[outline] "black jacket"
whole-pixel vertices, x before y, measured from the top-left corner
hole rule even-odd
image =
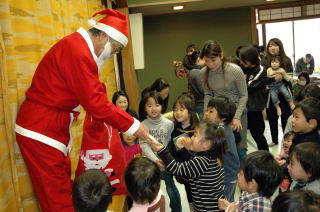
[[[266,69],[265,69],[261,66],[260,66],[255,67],[255,68],[245,72],[246,74],[247,83],[248,87],[248,95],[247,110],[250,111],[261,111],[266,107],[267,97],[267,93],[266,86],[268,82],[267,74]]]

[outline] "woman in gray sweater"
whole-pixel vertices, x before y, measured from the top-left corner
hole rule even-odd
[[[210,99],[214,96],[226,96],[233,102],[237,105],[236,113],[231,123],[231,126],[234,131],[240,132],[241,137],[241,141],[237,144],[239,156],[240,161],[246,155],[247,143],[246,136],[247,138],[247,116],[246,107],[248,96],[246,80],[245,76],[243,72],[239,66],[232,63],[226,61],[226,58],[223,53],[221,45],[215,41],[210,40],[205,43],[201,53],[200,57],[205,60],[204,75],[204,112]]]

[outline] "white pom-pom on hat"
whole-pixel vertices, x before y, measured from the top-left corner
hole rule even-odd
[[[95,20],[91,18],[91,19],[88,20],[88,24],[90,28],[91,26],[91,28],[95,26],[96,25],[96,21]]]

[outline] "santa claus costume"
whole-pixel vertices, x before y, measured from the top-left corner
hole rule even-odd
[[[130,135],[136,132],[140,123],[120,108],[115,107],[112,103],[107,100],[105,89],[99,80],[98,75],[97,56],[95,55],[93,43],[88,32],[81,27],[78,31],[58,41],[45,55],[36,69],[31,86],[26,93],[26,98],[19,109],[15,128],[17,141],[29,172],[42,212],[65,212],[74,211],[71,198],[70,159],[68,154],[70,147],[70,134],[69,130],[76,108],[80,105],[93,117],[105,123]],[[108,9],[99,13],[107,15],[96,24],[95,28],[105,32],[112,38],[126,46],[128,38],[128,21],[125,15],[115,10]]]

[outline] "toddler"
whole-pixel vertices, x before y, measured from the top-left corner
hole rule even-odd
[[[137,157],[141,157],[142,153],[142,151],[140,147],[140,145],[137,138],[134,136],[129,136],[123,133],[121,133],[121,138],[124,148],[125,152],[126,160],[128,163],[133,159]]]
[[[287,167],[289,163],[289,150],[292,144],[293,136],[294,138],[294,133],[292,132],[287,132],[284,136],[283,142],[283,146],[281,151],[277,157],[276,156],[276,160],[281,167],[285,176],[285,177],[279,186],[281,191],[284,191],[288,190],[290,184],[289,175],[288,177]]]
[[[316,193],[316,194],[320,194],[320,143],[307,142],[305,143],[301,143],[293,147],[292,151],[290,153],[290,162],[288,167],[288,171],[293,181],[290,187],[290,190],[310,190]]]
[[[286,100],[289,104],[292,110],[295,106],[293,102],[292,96],[286,86],[284,82],[282,80],[280,81],[276,81],[269,84],[271,98],[274,105],[277,111],[278,116],[281,116],[281,109],[279,105],[280,102],[278,97],[278,93],[281,93]],[[280,56],[276,56],[271,59],[271,67],[267,69],[267,76],[270,78],[274,78],[275,75],[280,74],[281,74],[284,79],[289,82],[292,81],[292,77],[288,75],[284,69],[280,67]]]

